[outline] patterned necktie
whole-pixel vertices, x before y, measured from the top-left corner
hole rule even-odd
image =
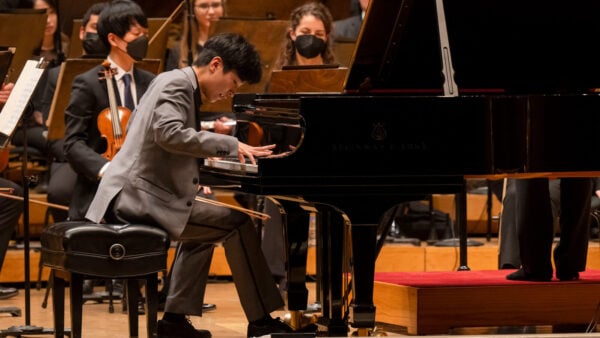
[[[122,78],[124,83],[124,103],[125,107],[129,109],[131,111],[133,111],[135,107],[131,90],[131,75],[127,73],[128,74],[124,74]]]

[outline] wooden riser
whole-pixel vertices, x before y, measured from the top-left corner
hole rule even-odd
[[[600,294],[600,284],[587,284],[569,283],[550,285],[472,286],[464,287],[430,287],[426,288],[412,287],[379,282],[375,282],[374,293],[374,302],[377,306],[376,321],[405,327],[410,335],[448,334],[451,328],[498,326],[517,326],[571,324],[586,324],[594,317]]]

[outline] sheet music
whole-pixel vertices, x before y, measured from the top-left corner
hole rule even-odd
[[[19,121],[43,72],[45,66],[42,61],[28,60],[25,65],[11,93],[0,114],[0,148],[5,148]]]

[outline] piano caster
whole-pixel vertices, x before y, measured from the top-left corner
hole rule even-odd
[[[306,314],[302,311],[297,310],[293,310],[285,314],[283,321],[289,325],[293,330],[297,331],[301,331],[305,330],[310,326],[315,326],[316,329],[317,315],[315,314]]]

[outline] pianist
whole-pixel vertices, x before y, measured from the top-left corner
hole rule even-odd
[[[186,315],[202,315],[203,294],[209,270],[200,268],[210,263],[211,246],[205,243],[222,242],[244,312],[248,320],[248,336],[260,336],[269,334],[290,332],[291,328],[279,320],[271,318],[270,314],[284,305],[261,251],[253,223],[248,215],[232,209],[195,200],[199,187],[199,171],[198,158],[234,156],[244,163],[247,158],[255,164],[255,157],[271,155],[273,146],[252,147],[231,136],[196,130],[202,100],[215,102],[232,96],[243,83],[257,83],[261,78],[261,64],[258,52],[242,37],[235,34],[220,34],[209,38],[192,66],[163,73],[157,76],[136,108],[137,116],[129,126],[129,136],[105,173],[86,217],[93,221],[144,223],[159,226],[167,230],[172,238],[181,242],[172,270],[172,275],[163,318],[158,323],[158,337],[182,338],[211,337],[210,331],[196,329],[186,319]]]

